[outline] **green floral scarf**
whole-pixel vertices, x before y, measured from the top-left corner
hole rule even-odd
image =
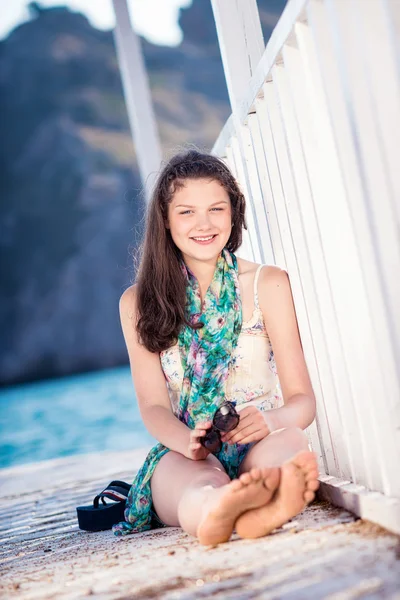
[[[187,281],[187,316],[190,323],[203,322],[204,326],[198,330],[183,325],[178,337],[179,350],[184,371],[183,383],[179,403],[177,417],[192,430],[199,421],[211,419],[214,413],[224,400],[226,380],[228,376],[230,361],[240,333],[242,324],[242,315],[238,276],[237,260],[234,254],[224,248],[218,258],[212,282],[206,293],[202,307],[198,280],[182,260],[181,266]],[[113,526],[113,533],[118,536],[142,531],[162,526],[153,509],[150,480],[159,461],[170,449],[159,443],[151,449],[134,480],[128,496],[124,516],[126,520]],[[230,477],[236,477],[239,465],[246,452],[248,445],[236,445],[223,444],[223,448],[217,455]]]

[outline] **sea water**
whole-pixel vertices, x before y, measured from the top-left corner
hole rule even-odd
[[[129,367],[122,367],[109,370],[14,386],[0,390],[0,468],[72,455],[106,450],[113,451],[134,449],[153,444],[155,441],[146,430],[141,419]]]

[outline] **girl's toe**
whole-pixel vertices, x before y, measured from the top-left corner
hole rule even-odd
[[[315,497],[314,491],[308,490],[304,492],[304,499],[307,504],[311,502]]]
[[[309,490],[316,491],[319,487],[319,481],[315,479],[308,482],[307,483],[307,489]]]
[[[252,468],[250,472],[250,474],[253,480],[259,480],[261,477],[261,469],[257,468]]]
[[[306,481],[312,480],[313,479],[317,479],[319,475],[319,473],[317,469],[313,469],[306,473],[305,477]]]
[[[240,478],[238,479],[233,479],[229,485],[230,485],[233,491],[237,491],[243,488],[243,484]]]
[[[252,480],[252,476],[250,475],[251,474],[247,472],[240,475],[239,479],[243,484],[248,485]]]

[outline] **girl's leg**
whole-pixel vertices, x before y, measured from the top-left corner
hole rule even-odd
[[[154,507],[158,516],[168,526],[181,526],[182,516],[185,521],[187,527],[193,531],[195,528],[198,511],[194,510],[192,515],[182,515],[185,503],[180,503],[184,494],[192,487],[198,491],[198,503],[203,502],[206,494],[205,487],[210,486],[218,488],[229,483],[230,479],[222,465],[215,456],[210,454],[206,460],[194,461],[186,458],[180,453],[170,451],[162,457],[151,479],[151,488]],[[193,526],[189,526],[192,518]]]
[[[254,467],[265,467],[280,466],[301,451],[308,450],[308,440],[304,431],[299,428],[287,428],[273,432],[266,437],[258,442],[248,451],[239,468],[239,473],[245,472]]]
[[[276,495],[270,503],[256,509],[248,511],[240,516],[235,526],[238,533],[241,537],[249,538],[260,537],[266,535],[276,528],[281,526],[304,509],[307,503],[312,501],[319,486],[318,477],[318,468],[315,453],[308,451],[308,441],[305,432],[297,427],[274,432],[253,446],[246,455],[239,469],[239,473],[243,473],[252,468],[281,466],[281,480]]]
[[[198,537],[202,544],[215,544],[228,541],[232,533],[235,521],[244,511],[262,506],[269,501],[277,485],[279,473],[278,469],[252,469],[235,480],[231,481],[217,458],[211,454],[203,461],[193,461],[176,452],[171,451],[162,457],[151,479],[151,487],[154,507],[160,519],[167,525],[180,526],[187,532]]]

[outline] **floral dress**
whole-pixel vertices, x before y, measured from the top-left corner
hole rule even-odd
[[[258,299],[257,286],[259,274],[263,265],[260,265],[256,272],[254,282],[254,310],[250,320],[243,322],[237,345],[233,352],[229,373],[226,383],[226,400],[235,401],[238,412],[246,406],[253,405],[264,411],[284,405],[272,347],[264,322]],[[173,412],[176,414],[180,395],[183,377],[183,371],[178,344],[160,353],[160,359],[165,378]]]
[[[187,279],[187,311],[192,323],[202,322],[203,327],[196,329],[188,326],[181,328],[176,345],[160,353],[160,359],[170,397],[172,410],[176,417],[191,429],[201,420],[209,420],[224,400],[232,400],[238,410],[252,403],[262,410],[268,410],[281,404],[281,396],[271,344],[264,325],[258,302],[257,283],[261,265],[257,270],[254,283],[254,295],[255,309],[249,322],[242,322],[242,309],[239,286],[237,258],[225,248],[218,259],[213,279],[202,303],[198,281],[186,265],[181,265]],[[152,501],[150,480],[159,461],[169,449],[158,443],[149,453],[137,474],[129,492],[124,515],[126,520],[112,526],[113,533],[118,536],[142,531],[163,525],[155,511]],[[239,467],[244,457],[253,444],[224,444],[216,455],[231,479],[237,477]]]

